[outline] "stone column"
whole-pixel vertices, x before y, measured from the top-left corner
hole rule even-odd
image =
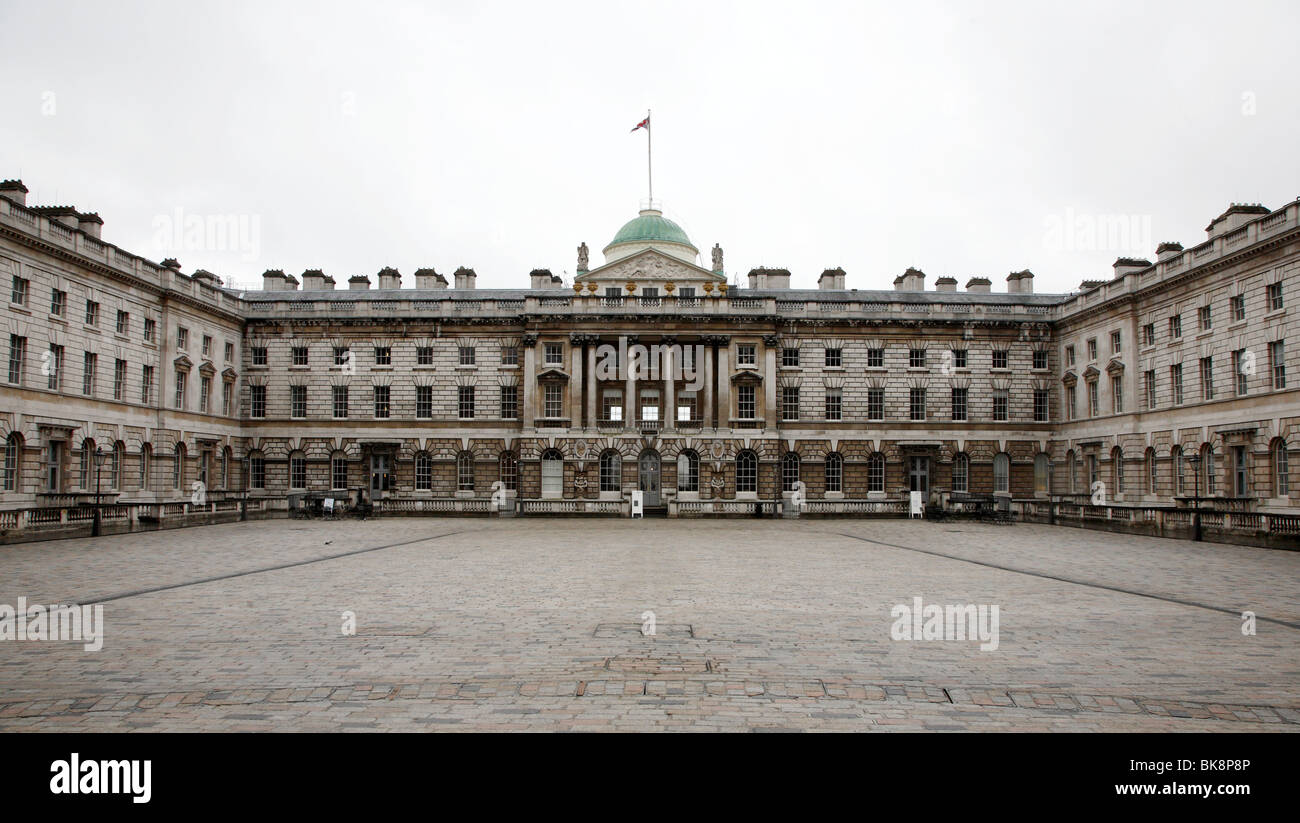
[[[587,362],[585,378],[586,388],[586,406],[585,425],[590,428],[595,428],[597,424],[598,403],[597,398],[596,365],[596,353],[598,346],[598,339],[593,336],[588,339],[588,345],[586,355]]]
[[[624,429],[636,429],[635,415],[637,403],[635,374],[632,363],[631,347],[638,342],[636,336],[628,335],[628,347],[627,362],[619,364],[625,371]]]
[[[718,348],[717,382],[718,386],[717,411],[719,428],[730,428],[730,397],[729,354],[729,341]]]
[[[535,428],[536,406],[536,335],[526,335],[522,337],[521,342],[524,347],[524,357],[522,425],[524,429],[531,429]]]
[[[706,342],[704,352],[704,364],[696,364],[697,369],[703,368],[704,381],[701,414],[701,429],[715,427],[714,391],[713,362],[717,346]]]
[[[778,341],[775,336],[764,337],[764,383],[765,427],[770,430],[775,429],[777,423],[776,348]]]
[[[583,338],[579,336],[571,337],[571,355],[572,371],[569,382],[569,412],[571,428],[580,428],[582,424],[583,405],[582,401],[583,381],[583,353],[582,348]]]
[[[675,393],[675,382],[674,375],[677,365],[672,346],[676,345],[676,337],[665,337],[662,342],[663,355],[659,364],[664,373],[662,377],[664,384],[664,408],[662,429],[667,430],[675,430],[676,426]]]

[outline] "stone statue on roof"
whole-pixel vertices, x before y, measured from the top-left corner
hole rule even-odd
[[[712,252],[712,267],[713,271],[718,272],[723,271],[723,251],[720,246],[720,244],[715,243]]]
[[[588,271],[588,266],[589,252],[587,244],[584,241],[578,248],[578,258],[577,271]]]

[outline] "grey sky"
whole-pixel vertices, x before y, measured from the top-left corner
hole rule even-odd
[[[843,266],[851,288],[886,288],[910,264],[936,277],[988,275],[1002,291],[1008,271],[1031,268],[1037,292],[1072,290],[1084,278],[1105,278],[1117,255],[1153,256],[1156,241],[1202,242],[1206,224],[1232,201],[1278,206],[1300,194],[1296,148],[1300,141],[1300,3],[719,3],[73,3],[0,1],[0,177],[23,177],[33,204],[69,204],[104,217],[104,239],[156,260],[174,252],[157,245],[159,215],[245,215],[258,221],[256,253],[197,248],[175,250],[187,272],[202,267],[257,288],[265,268],[322,268],[338,280],[395,265],[413,287],[416,267],[475,267],[482,287],[524,287],[534,266],[573,274],[579,241],[592,247],[592,262],[646,195],[645,132],[628,133],[653,108],[656,195],[703,252],[721,242],[730,274],[761,265],[789,267],[795,286],[812,287],[824,267]],[[1087,236],[1088,221],[1123,215],[1151,233],[1134,248]],[[1072,215],[1081,222],[1063,234],[1051,228]]]

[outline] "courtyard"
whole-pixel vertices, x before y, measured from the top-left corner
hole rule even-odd
[[[0,640],[0,731],[621,731],[1300,731],[1300,553],[1027,524],[938,523],[897,519],[816,521],[412,518],[361,521],[275,520],[0,547],[0,604],[103,604],[104,637],[98,652],[72,640]],[[894,607],[925,603],[998,606],[997,647],[982,649],[979,639],[893,639]],[[1256,613],[1255,634],[1243,634],[1243,611]]]

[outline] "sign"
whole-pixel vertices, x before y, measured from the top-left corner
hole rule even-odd
[[[635,518],[639,516],[643,518],[644,498],[642,490],[635,490],[631,492],[631,517]]]
[[[924,493],[920,491],[910,491],[910,517],[924,517]]]

